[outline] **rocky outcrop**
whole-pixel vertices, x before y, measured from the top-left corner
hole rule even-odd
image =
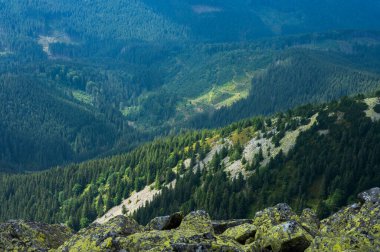
[[[146,229],[147,230],[168,230],[173,229],[179,227],[183,219],[183,214],[179,212],[171,215],[165,216],[157,217],[153,219],[147,224]]]
[[[101,225],[96,223],[92,224],[87,228],[81,230],[62,245],[58,250],[59,251],[116,251],[122,249],[122,247],[119,241],[121,237],[126,237],[135,233],[141,232],[143,231],[143,227],[139,225],[136,221],[131,218],[123,216],[117,216],[106,223]]]
[[[73,233],[70,229],[62,225],[50,225],[32,222],[16,221],[10,221],[6,223],[0,224],[0,251],[47,251],[51,249],[55,249],[59,247],[63,242],[71,237]]]
[[[245,224],[252,224],[254,220],[250,219],[235,219],[233,220],[216,220],[212,221],[212,225],[214,229],[215,234],[221,234],[228,229],[233,227],[238,226]]]
[[[155,218],[145,227],[140,226],[135,220],[124,216],[118,216],[103,224],[93,224],[73,235],[69,229],[59,225],[50,225],[12,221],[0,225],[0,251],[14,250],[19,251],[124,251],[132,252],[137,251],[251,251],[276,251],[280,252],[293,251],[380,251],[380,211],[379,188],[374,188],[358,195],[360,202],[346,207],[326,219],[319,221],[312,209],[304,209],[301,215],[297,215],[287,204],[279,204],[256,213],[254,219],[238,220],[212,221],[209,215],[204,211],[194,211],[185,216],[180,213]]]
[[[370,202],[373,203],[379,203],[380,201],[380,188],[376,187],[364,192],[358,194],[359,201],[360,199],[362,203]]]
[[[375,188],[359,194],[358,197],[362,203],[360,204],[353,204],[344,208],[326,219],[321,221],[321,225],[319,230],[320,234],[314,239],[307,251],[380,251],[380,197],[379,188]]]

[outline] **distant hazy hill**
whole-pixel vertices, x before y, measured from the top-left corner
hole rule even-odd
[[[164,1],[142,0],[123,1],[119,0],[103,1],[99,0],[91,1],[80,0],[58,1],[47,0],[27,1],[18,0],[12,1],[1,0],[0,5],[0,32],[7,34],[12,40],[15,36],[26,37],[36,37],[57,32],[65,32],[73,38],[85,40],[141,40],[146,41],[181,40],[237,41],[277,35],[345,29],[375,29],[379,28],[380,5],[378,1],[369,0],[361,1],[354,0],[342,1],[309,1],[305,0],[297,1],[292,0],[272,1],[241,0],[235,1],[212,1],[172,0]]]

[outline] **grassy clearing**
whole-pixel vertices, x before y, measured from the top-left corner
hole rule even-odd
[[[244,98],[248,97],[249,92],[250,88],[250,84],[251,78],[245,77],[246,78],[241,78],[237,80],[233,80],[224,84],[220,86],[213,86],[211,90],[204,94],[194,99],[190,99],[189,102],[193,105],[197,107],[205,107],[210,106],[218,109],[224,106],[230,106],[234,103]]]

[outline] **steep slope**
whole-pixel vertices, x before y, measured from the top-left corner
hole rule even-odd
[[[61,117],[62,128],[74,128],[72,133],[67,133],[69,147],[68,151],[81,152],[58,157],[54,161],[48,151],[46,157],[41,157],[39,147],[34,147],[27,160],[23,156],[16,163],[10,152],[0,158],[9,168],[12,164],[23,169],[41,169],[53,165],[74,161],[93,158],[99,155],[118,153],[132,148],[143,140],[171,133],[179,132],[184,128],[196,128],[221,126],[253,115],[270,114],[309,102],[323,102],[345,95],[373,91],[380,86],[379,41],[377,32],[335,32],[323,34],[310,34],[244,43],[202,44],[188,44],[180,45],[169,43],[164,45],[159,43],[112,43],[113,49],[91,47],[75,44],[65,47],[58,43],[49,46],[48,55],[18,54],[5,55],[0,58],[0,73],[28,79],[33,83],[38,80],[42,95],[46,93],[59,97],[92,114],[106,125],[104,136],[95,133],[100,129],[92,130],[96,136],[89,138],[90,132],[86,133],[85,139],[78,139],[86,146],[75,147],[75,134],[80,134],[84,121]],[[28,123],[32,129],[40,126],[30,117],[20,118],[16,112],[12,128],[24,128],[23,123]],[[53,137],[49,140],[41,137],[34,139],[47,150],[54,150],[57,138]],[[13,139],[28,138],[30,134],[24,135],[17,131],[12,133]],[[5,144],[3,148],[15,153],[12,141]],[[15,96],[9,88],[4,90],[4,96],[8,98]],[[91,140],[102,139],[108,143],[89,144]],[[44,117],[41,109],[34,109],[35,116]],[[33,106],[44,106],[36,103],[43,100],[41,97],[32,102]],[[109,134],[107,128],[112,127],[113,134]]]
[[[201,114],[190,120],[190,124],[196,127],[212,127],[225,125],[234,121],[256,115],[270,114],[304,104],[325,102],[350,94],[371,92],[379,87],[380,83],[379,61],[375,59],[364,64],[360,65],[360,59],[363,55],[360,49],[353,53],[335,52],[331,51],[327,52],[316,50],[294,48],[280,53],[266,69],[261,75],[257,75],[252,78],[252,86],[248,96],[229,106],[225,106],[217,110]],[[378,55],[378,52],[370,50],[367,55]],[[372,65],[372,69],[366,67],[366,65]]]
[[[378,94],[369,99],[362,96],[352,98],[345,98],[340,101],[315,107],[311,106],[302,107],[270,118],[256,118],[239,122],[220,130],[192,132],[146,144],[127,154],[93,161],[40,173],[24,175],[0,175],[0,185],[1,219],[20,218],[50,222],[65,222],[75,229],[84,227],[130,196],[133,191],[139,192],[149,185],[161,192],[148,204],[136,212],[130,211],[141,223],[145,223],[154,216],[161,215],[180,210],[187,212],[197,208],[206,210],[218,219],[249,217],[258,209],[286,201],[297,211],[305,207],[313,207],[320,216],[325,216],[351,201],[353,195],[365,189],[379,184],[379,123],[373,115],[378,115],[376,104],[380,103]],[[132,209],[128,204],[137,204],[127,200],[125,210]],[[166,187],[175,180],[175,186]]]
[[[30,76],[21,76],[8,75],[0,77],[0,114],[2,119],[0,125],[0,152],[1,160],[0,171],[8,170],[13,172],[39,170],[67,162],[84,160],[108,151],[114,147],[121,133],[117,125],[97,114],[92,110],[63,95],[54,88],[47,88],[43,82]]]

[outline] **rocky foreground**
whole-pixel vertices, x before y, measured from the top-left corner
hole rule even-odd
[[[374,188],[358,195],[360,202],[346,207],[328,218],[320,221],[312,210],[306,208],[300,216],[295,214],[287,204],[279,204],[256,213],[255,219],[213,221],[205,211],[195,211],[185,216],[180,213],[176,213],[170,216],[157,217],[144,227],[140,225],[134,220],[125,216],[118,216],[103,224],[93,224],[75,234],[65,226],[59,225],[50,225],[20,221],[11,221],[7,223],[0,224],[0,251],[117,251],[280,251],[380,251],[380,188]]]

